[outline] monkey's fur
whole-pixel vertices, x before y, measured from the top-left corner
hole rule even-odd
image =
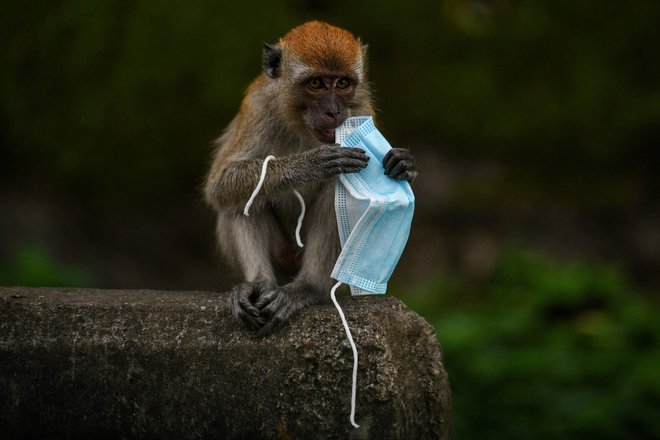
[[[237,263],[247,281],[233,288],[231,295],[232,314],[248,328],[263,336],[278,330],[299,308],[322,302],[328,297],[332,282],[330,275],[340,250],[334,207],[335,175],[357,172],[366,166],[369,158],[362,149],[342,148],[335,144],[335,130],[348,116],[375,115],[365,73],[366,47],[348,31],[315,21],[294,28],[275,45],[266,44],[264,50],[264,72],[248,87],[239,112],[218,140],[216,154],[205,185],[205,199],[217,212],[217,235],[221,250],[228,261]],[[398,180],[413,180],[416,174],[414,159],[407,150],[394,148],[383,160],[386,174]],[[302,229],[303,249],[297,247],[294,236],[300,206],[291,189],[298,189],[308,206]],[[244,216],[242,210],[258,183],[263,161],[269,154],[276,157],[268,163],[265,181],[251,208],[250,216]]]

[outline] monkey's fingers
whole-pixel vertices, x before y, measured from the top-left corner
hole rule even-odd
[[[367,167],[369,161],[365,161],[356,159],[341,159],[343,160],[338,160],[328,165],[329,168],[338,171],[338,173],[350,173],[357,172]]]
[[[280,295],[280,291],[274,289],[261,294],[259,296],[254,303],[254,307],[255,307],[260,311],[267,305],[273,301],[277,299],[278,295]]]
[[[365,168],[368,164],[370,157],[363,150],[355,148],[354,149],[342,148],[342,152],[341,156],[328,161],[327,165],[331,167],[334,166],[341,168],[341,172],[355,172]]]
[[[281,328],[289,319],[295,310],[292,304],[286,295],[282,297],[287,299],[283,301],[273,302],[264,308],[264,310],[267,315],[265,322],[257,334],[259,336],[266,336],[271,334]]]
[[[393,152],[394,149],[390,149],[386,154],[383,159],[383,166],[386,171],[387,171],[393,167],[394,163],[398,161],[395,157],[394,153]]]
[[[414,181],[417,176],[418,173],[415,171],[405,170],[400,173],[392,177],[393,179],[401,181],[405,180],[411,183]]]
[[[348,159],[344,158],[326,162],[323,165],[323,167],[320,171],[324,178],[328,178],[344,173],[353,173],[358,172],[367,166],[367,161],[363,161],[358,159]]]
[[[254,302],[258,300],[262,292],[270,292],[274,287],[273,283],[263,282],[259,283],[244,283],[240,284],[233,289],[230,298],[230,303],[232,311],[232,315],[237,319],[249,330],[256,332],[262,328],[266,321],[265,317],[261,315],[260,310],[256,307]]]
[[[416,170],[407,168],[402,168],[398,170],[394,170],[389,176],[391,178],[395,180],[403,181],[404,180],[410,182],[414,181],[418,174]]]
[[[417,177],[416,162],[414,157],[407,149],[392,148],[386,155],[383,160],[384,172],[389,177],[398,180],[406,180],[411,182]]]
[[[411,163],[405,160],[402,160],[397,163],[389,170],[386,169],[385,172],[390,178],[396,179],[402,175],[402,174],[412,170],[413,167]],[[397,180],[402,180],[401,178]]]
[[[347,157],[359,159],[369,160],[369,156],[366,153],[366,151],[360,148],[346,147],[341,147],[341,152],[342,156]]]
[[[267,295],[266,302],[260,310],[261,317],[267,321],[280,309],[287,306],[291,301],[291,299],[287,293],[283,289],[279,288],[274,290]]]
[[[345,158],[351,158],[355,159],[368,160],[368,157],[365,150],[359,148],[347,147],[334,146],[323,148],[319,154],[320,158],[324,161],[328,161],[340,159]]]
[[[247,329],[255,332],[259,330],[263,325],[265,321],[262,317],[251,312],[246,310],[240,303],[241,302],[235,301],[237,297],[232,297],[232,315],[244,325]]]
[[[415,160],[412,154],[408,150],[401,148],[391,148],[385,156],[383,160],[383,166],[389,175],[392,168],[402,161],[406,161],[410,163],[414,167]]]
[[[236,312],[238,310],[242,310],[255,316],[259,316],[259,310],[253,305],[252,300],[254,296],[254,290],[255,284],[251,283],[242,283],[233,288],[231,295],[232,312]]]

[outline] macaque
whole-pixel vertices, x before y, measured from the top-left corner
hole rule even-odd
[[[298,309],[325,301],[333,283],[330,275],[340,250],[334,206],[335,176],[342,173],[355,173],[367,166],[369,158],[362,149],[341,147],[335,143],[335,129],[351,116],[374,116],[374,110],[366,76],[366,47],[351,32],[313,20],[293,29],[275,45],[265,44],[263,54],[263,71],[248,88],[239,111],[217,142],[217,149],[204,189],[206,201],[217,211],[217,236],[222,254],[242,271],[245,281],[233,288],[230,299],[232,314],[248,328],[261,336],[269,335],[281,327]],[[393,148],[383,160],[385,173],[393,179],[413,181],[417,173],[414,158],[406,149]],[[294,234],[301,206],[292,189],[302,194],[307,210],[302,227],[303,248],[297,246]],[[269,154],[276,157],[267,163],[265,180],[251,207],[249,216],[244,215],[243,210],[259,181],[264,160]]]

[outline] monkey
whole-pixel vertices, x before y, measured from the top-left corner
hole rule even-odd
[[[374,116],[374,106],[366,74],[366,46],[350,32],[323,22],[311,21],[292,29],[275,44],[263,44],[263,72],[248,86],[239,110],[217,141],[214,156],[204,187],[205,200],[217,213],[216,234],[221,253],[241,271],[245,280],[232,289],[229,300],[232,315],[258,336],[267,336],[279,329],[301,308],[325,302],[332,283],[330,275],[340,249],[334,206],[335,176],[344,173],[355,173],[367,166],[369,158],[363,149],[342,147],[335,143],[335,129],[351,116]],[[414,157],[407,149],[393,148],[383,160],[385,174],[394,179],[411,181],[418,175]],[[293,188],[301,194],[307,210],[302,230],[304,245],[301,249],[295,245],[294,230],[301,207],[293,193]],[[267,163],[265,179],[247,217],[243,212],[244,206],[258,184],[265,158],[271,154],[275,157]]]

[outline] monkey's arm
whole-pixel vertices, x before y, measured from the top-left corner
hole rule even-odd
[[[320,181],[341,173],[350,173],[357,172],[366,167],[369,158],[362,149],[354,148],[345,148],[334,145],[323,145],[316,148],[300,153],[275,158],[267,164],[266,176],[258,200],[267,200],[283,190],[297,184]],[[217,209],[224,207],[241,207],[247,202],[258,183],[265,158],[236,160],[216,160],[206,183],[205,194],[208,202]]]

